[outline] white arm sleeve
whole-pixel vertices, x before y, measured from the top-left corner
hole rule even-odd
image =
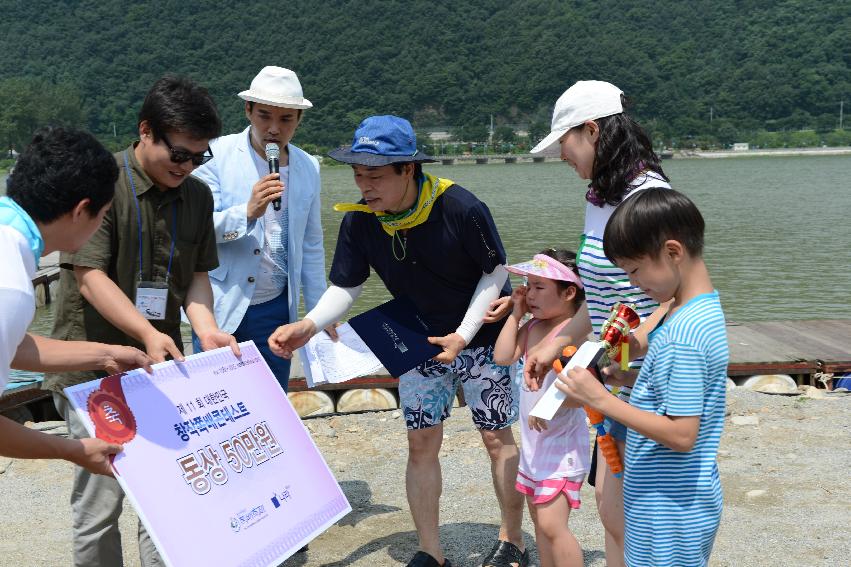
[[[318,331],[338,321],[346,314],[362,291],[362,285],[347,288],[330,285],[320,298],[314,308],[304,316],[314,322]]]
[[[463,320],[455,332],[463,337],[468,346],[483,324],[483,319],[491,303],[498,298],[501,290],[508,276],[507,270],[501,265],[495,268],[493,272],[483,274],[475,290]]]

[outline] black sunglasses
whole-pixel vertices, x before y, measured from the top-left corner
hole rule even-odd
[[[179,164],[191,161],[194,166],[199,166],[209,161],[214,157],[211,148],[208,146],[207,150],[202,154],[192,153],[184,149],[175,149],[164,134],[160,135],[170,152],[170,158],[173,163]]]

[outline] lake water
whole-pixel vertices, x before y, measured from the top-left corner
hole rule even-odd
[[[695,200],[707,223],[705,255],[714,283],[719,292],[728,320],[744,321],[761,320],[851,318],[851,156],[667,160],[662,164],[674,187]],[[473,192],[490,207],[511,263],[527,260],[544,248],[559,247],[577,250],[583,225],[586,184],[565,164],[554,162],[539,164],[511,164],[428,166],[429,173],[450,178]],[[349,167],[323,168],[323,216],[328,264],[332,256],[341,214],[330,209],[333,202],[350,201],[358,196]],[[388,299],[379,279],[372,274],[356,307],[359,311]]]
[[[663,165],[674,187],[689,195],[701,209],[707,224],[706,259],[729,321],[851,318],[851,157],[844,156],[669,160]],[[577,248],[583,224],[585,184],[563,163],[438,166],[429,165],[427,171],[451,179],[470,190],[490,206],[511,262],[520,262],[547,247]],[[358,195],[349,167],[326,167],[322,169],[323,214],[327,266],[331,262],[341,214],[332,211],[333,202],[357,200]],[[353,315],[389,299],[379,279],[373,274],[352,311]],[[32,328],[38,333],[50,332],[50,310],[40,309]],[[1,178],[0,189],[5,190],[5,178]]]

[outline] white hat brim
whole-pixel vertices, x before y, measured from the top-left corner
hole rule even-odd
[[[302,97],[271,97],[267,95],[261,95],[250,90],[239,92],[238,96],[244,100],[272,106],[297,109],[308,109],[313,107],[312,103],[307,99]]]
[[[570,128],[561,129],[552,131],[532,149],[529,152],[533,154],[540,153],[557,143],[560,139]]]

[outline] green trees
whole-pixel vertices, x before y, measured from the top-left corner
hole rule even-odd
[[[512,144],[517,141],[517,137],[515,132],[513,128],[507,125],[503,125],[495,128],[493,138],[494,142],[498,142]]]
[[[553,102],[573,81],[598,78],[616,83],[631,99],[630,113],[651,128],[655,143],[686,145],[694,140],[720,145],[753,139],[761,132],[812,130],[827,143],[837,126],[840,100],[851,110],[851,14],[844,0],[809,3],[798,0],[719,0],[715,2],[614,0],[566,3],[556,0],[449,2],[430,0],[352,0],[276,5],[274,14],[259,0],[235,3],[218,0],[189,4],[175,0],[130,4],[116,0],[6,2],[0,26],[0,82],[19,80],[42,86],[23,91],[4,86],[18,110],[0,108],[0,144],[22,139],[33,126],[48,120],[79,121],[106,142],[122,144],[134,135],[136,114],[147,89],[163,72],[185,73],[208,87],[218,103],[228,133],[245,126],[242,102],[235,96],[264,65],[275,64],[295,69],[314,108],[307,112],[295,141],[327,148],[349,142],[353,129],[369,113],[395,113],[409,118],[417,129],[449,125],[465,142],[486,142],[489,118],[527,130],[532,144],[547,134]],[[44,93],[57,103],[40,103],[32,92]]]
[[[71,84],[55,84],[34,78],[0,78],[0,142],[6,155],[10,149],[21,151],[31,138],[35,130],[42,126],[49,125],[72,127],[82,127],[86,125],[86,116],[79,91]]]

